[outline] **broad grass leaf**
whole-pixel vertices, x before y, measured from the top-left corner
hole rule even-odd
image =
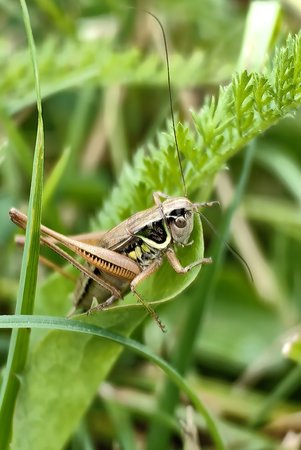
[[[14,450],[28,450],[34,448],[41,450],[61,449],[77,426],[82,416],[89,406],[100,384],[105,378],[122,351],[121,346],[106,340],[87,335],[58,331],[40,331],[32,345],[31,362],[22,378],[22,384],[16,407],[13,444]],[[145,311],[133,296],[128,296],[120,305],[84,319],[88,322],[93,323],[127,336],[139,325],[146,315]],[[174,297],[193,281],[199,271],[198,267],[185,275],[179,275],[165,262],[158,272],[143,284],[139,290],[145,299],[161,302]],[[55,276],[40,291],[39,313],[43,310],[43,303],[47,313],[61,312],[65,301],[70,309],[69,300],[65,298],[57,299],[61,295],[66,296],[71,284]],[[198,216],[195,216],[195,224],[192,238],[193,242],[191,246],[179,249],[179,258],[184,265],[203,257],[203,243],[201,223]],[[50,306],[53,298],[54,304]]]

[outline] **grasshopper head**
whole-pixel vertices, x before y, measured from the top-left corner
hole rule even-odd
[[[167,222],[168,227],[174,242],[184,245],[188,243],[191,234],[193,229],[193,214],[196,210],[196,206],[185,197],[178,197],[169,199],[163,202],[163,212]]]
[[[199,203],[193,203],[185,197],[178,197],[174,198],[169,198],[163,202],[163,212],[167,222],[168,227],[174,242],[184,245],[187,245],[188,242],[193,229],[193,224],[194,220],[193,215],[194,213],[198,213],[199,209],[203,207],[210,207],[216,205],[220,205],[218,201],[205,202]]]

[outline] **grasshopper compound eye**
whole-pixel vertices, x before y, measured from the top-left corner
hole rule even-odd
[[[187,223],[187,221],[185,217],[181,216],[177,218],[176,217],[175,224],[178,228],[185,228]]]

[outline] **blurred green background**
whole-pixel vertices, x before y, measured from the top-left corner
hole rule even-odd
[[[43,223],[68,235],[87,231],[118,179],[125,164],[131,161],[136,149],[154,137],[170,118],[162,38],[157,25],[141,9],[147,9],[161,17],[168,39],[172,82],[177,119],[190,120],[190,109],[199,110],[205,96],[218,93],[218,85],[226,84],[237,67],[240,49],[250,2],[235,0],[125,2],[88,0],[72,1],[36,0],[28,3],[38,54],[43,102],[45,134],[45,178],[48,182],[44,198]],[[286,119],[257,139],[255,157],[239,216],[234,220],[230,241],[249,264],[254,280],[253,284],[238,260],[228,253],[215,281],[188,373],[191,385],[206,401],[207,406],[220,415],[230,448],[243,450],[299,448],[301,428],[300,421],[301,369],[282,357],[282,345],[299,323],[301,311],[301,151],[301,114]],[[33,78],[19,2],[1,2],[0,76],[0,310],[2,314],[13,313],[22,253],[14,244],[15,227],[9,222],[8,211],[12,205],[26,211],[37,120]],[[192,420],[183,400],[171,416],[156,409],[156,398],[164,377],[160,371],[127,351],[123,354],[66,448],[70,449],[145,448],[150,424],[155,417],[172,433],[165,448],[212,448],[202,422],[197,416]],[[190,300],[199,296],[197,279],[179,298],[160,309],[160,316],[170,330],[164,337],[150,320],[134,336],[168,359],[174,354]],[[227,205],[240,176],[244,152],[228,162],[229,171],[218,175],[212,197]],[[299,0],[282,0],[282,20],[276,39],[280,45],[287,34],[300,31],[301,9]],[[10,333],[0,332],[0,363],[5,363]],[[223,211],[207,211],[211,222],[217,227]],[[206,249],[217,238],[204,226]],[[196,425],[201,444],[188,440]],[[39,285],[49,276],[49,270],[40,267]],[[58,264],[59,258],[43,252]],[[128,5],[137,6],[138,10],[127,10]],[[265,422],[260,428],[254,426],[254,422]]]

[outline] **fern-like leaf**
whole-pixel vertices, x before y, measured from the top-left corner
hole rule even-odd
[[[215,173],[222,168],[227,160],[245,146],[252,139],[262,133],[281,119],[293,114],[301,104],[301,32],[297,35],[288,37],[285,45],[277,50],[271,64],[261,73],[244,71],[234,75],[230,84],[220,89],[218,99],[214,97],[208,98],[200,111],[192,114],[196,132],[186,125],[178,124],[177,134],[183,159],[186,183],[190,198],[194,195],[195,191],[210,184]],[[162,190],[171,195],[183,195],[178,162],[176,156],[171,126],[168,130],[158,136],[159,149],[152,144],[139,150],[135,155],[132,166],[126,166],[116,186],[95,223],[95,227],[108,228],[129,216],[134,212],[152,204],[152,192]]]

